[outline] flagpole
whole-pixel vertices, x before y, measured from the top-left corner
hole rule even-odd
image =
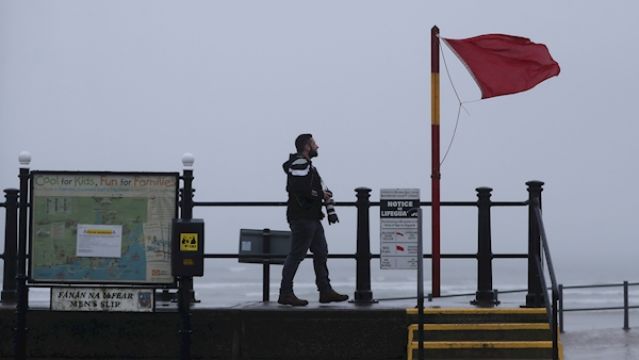
[[[436,25],[431,30],[431,171],[432,215],[432,297],[440,297],[440,177],[440,131],[439,127],[440,123],[440,91],[439,68],[439,54],[440,48],[439,29]]]

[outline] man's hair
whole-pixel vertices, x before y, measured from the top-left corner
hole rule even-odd
[[[306,144],[308,144],[311,138],[312,138],[312,134],[306,133],[305,134],[301,134],[296,138],[295,142],[295,146],[298,153],[302,152]]]

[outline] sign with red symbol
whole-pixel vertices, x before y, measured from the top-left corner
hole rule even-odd
[[[380,194],[380,265],[381,269],[416,269],[418,257],[417,253],[418,237],[418,216],[417,211],[410,211],[416,209],[420,206],[419,193],[419,189],[381,189]]]

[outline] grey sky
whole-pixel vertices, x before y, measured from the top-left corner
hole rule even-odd
[[[524,93],[467,104],[470,115],[462,114],[455,143],[442,169],[442,200],[475,200],[475,186],[492,186],[495,200],[525,200],[525,180],[545,180],[544,213],[556,262],[560,272],[591,271],[585,278],[636,279],[638,174],[635,157],[639,152],[636,96],[639,92],[637,1],[538,1],[528,4],[510,1],[142,1],[34,1],[0,0],[0,184],[0,188],[17,187],[18,152],[29,149],[33,157],[32,168],[44,170],[178,171],[183,152],[195,154],[197,200],[284,200],[284,178],[280,165],[293,149],[293,138],[300,132],[312,132],[321,148],[316,164],[339,201],[353,201],[355,186],[370,186],[376,200],[382,187],[420,187],[423,200],[430,200],[430,27],[438,24],[444,37],[461,38],[494,32],[525,36],[546,44],[561,67],[561,74]],[[286,228],[282,209],[217,211],[196,209],[195,216],[207,220],[208,251],[235,251],[239,227]],[[449,252],[473,252],[476,248],[476,214],[474,210],[443,209],[442,249]],[[495,252],[526,251],[526,210],[494,210],[494,247]],[[338,209],[344,221],[328,228],[329,246],[334,253],[354,250],[354,210]],[[442,73],[442,153],[452,135],[458,103],[446,76]],[[469,75],[448,49],[443,52],[462,100],[476,100],[481,94]],[[375,220],[371,236],[375,252],[379,241]],[[430,223],[426,222],[426,250],[430,249]]]

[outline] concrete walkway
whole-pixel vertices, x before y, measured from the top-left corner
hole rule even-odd
[[[627,331],[620,329],[598,329],[596,330],[582,330],[565,332],[561,337],[564,347],[565,360],[632,360],[639,359],[639,332],[631,330]]]

